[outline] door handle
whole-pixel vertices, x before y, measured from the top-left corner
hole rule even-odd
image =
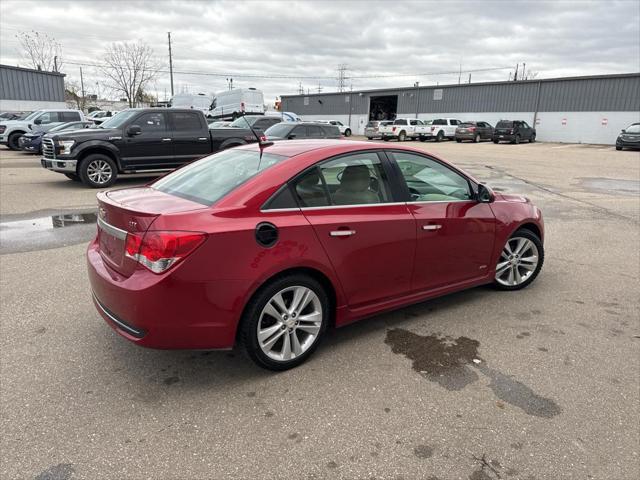
[[[199,137],[198,140],[201,141],[205,141],[209,139],[206,137]]]
[[[163,143],[164,142],[169,142],[173,140],[170,138],[162,138]]]
[[[330,232],[330,236],[335,237],[342,237],[351,236],[355,234],[357,232],[354,230],[335,230],[337,231],[332,231]]]
[[[431,225],[423,225],[422,228],[423,230],[432,231],[438,230],[442,228],[442,225],[438,224],[433,224]]]

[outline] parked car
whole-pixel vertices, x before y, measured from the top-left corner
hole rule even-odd
[[[84,121],[84,114],[79,110],[57,109],[46,109],[35,111],[22,119],[3,121],[0,124],[0,144],[6,145],[11,150],[19,150],[19,138],[24,134],[33,131],[45,131],[59,124],[74,121]]]
[[[419,149],[362,142],[315,140],[241,146],[209,156],[145,186],[98,193],[98,234],[87,249],[88,270],[94,304],[108,325],[124,338],[141,346],[166,349],[228,349],[238,342],[259,366],[274,370],[291,369],[308,359],[332,325],[339,327],[374,314],[478,285],[491,284],[502,290],[518,290],[531,284],[540,272],[544,258],[544,228],[541,210],[522,196],[495,193],[462,170]]]
[[[265,131],[265,136],[268,141],[288,140],[297,139],[338,139],[342,136],[337,126],[324,123],[313,123],[307,122],[303,123],[287,122],[281,122],[271,127]]]
[[[410,118],[396,118],[392,124],[385,125],[381,125],[377,128],[382,140],[387,141],[391,139],[397,139],[399,142],[404,141],[408,138],[413,139],[419,138],[422,140],[425,136],[429,134],[429,130],[421,119]]]
[[[459,143],[465,140],[470,140],[477,143],[483,140],[492,140],[493,136],[493,128],[489,123],[480,121],[471,121],[469,122],[463,122],[459,124],[455,131],[455,140]]]
[[[0,121],[14,120],[18,120],[24,118],[24,117],[33,112],[19,112],[14,111],[10,112],[4,112],[0,113]]]
[[[243,116],[230,123],[225,127],[215,127],[209,126],[213,152],[246,144],[257,142],[256,136],[261,137],[265,135],[265,131],[272,126],[281,122],[280,118],[260,115]]]
[[[232,124],[229,128],[210,129],[202,111],[193,109],[149,108],[145,109],[128,109],[111,118],[98,127],[81,131],[57,132],[43,138],[43,157],[41,163],[44,168],[64,174],[72,180],[81,181],[91,188],[102,188],[112,185],[120,174],[135,173],[141,171],[167,171],[219,150],[247,143],[257,142],[257,138],[247,125],[259,119],[270,125],[278,119],[261,116],[239,118],[237,125]],[[260,131],[257,123],[256,130]]]
[[[209,114],[214,119],[234,120],[238,117],[244,115],[264,114],[264,99],[263,92],[254,88],[236,89],[218,92],[213,100]]]
[[[451,118],[440,118],[432,120],[432,121],[428,130],[427,134],[420,136],[420,141],[435,139],[438,143],[446,138],[452,140],[455,138],[456,128],[461,123],[459,120]]]
[[[507,141],[511,143],[519,144],[521,141],[526,140],[530,142],[535,142],[536,134],[536,130],[528,125],[525,121],[519,120],[500,120],[496,125],[493,135],[493,142],[496,144],[502,141]]]
[[[19,139],[19,145],[20,149],[29,152],[38,154],[42,154],[42,139],[45,134],[54,134],[59,132],[89,128],[94,125],[92,121],[79,121],[77,122],[73,122],[63,123],[56,126],[47,131],[38,131],[24,134]]]
[[[640,149],[640,123],[633,123],[627,128],[622,130],[618,136],[616,142],[616,150],[623,150],[623,148]]]
[[[347,137],[351,136],[352,132],[350,127],[343,124],[340,121],[336,120],[319,120],[318,123],[327,123],[331,125],[337,126],[341,134]]]
[[[381,121],[369,121],[365,127],[364,134],[369,141],[375,138],[382,138],[381,134],[378,129],[382,126],[390,125],[394,124],[392,120],[383,120]]]

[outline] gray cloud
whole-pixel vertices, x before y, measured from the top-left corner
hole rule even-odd
[[[234,85],[263,88],[267,100],[272,101],[277,95],[296,93],[299,79],[252,79],[236,77],[241,74],[286,75],[294,77],[335,77],[337,64],[348,63],[351,76],[403,74],[457,71],[461,61],[463,70],[504,66],[524,62],[542,78],[561,76],[640,71],[640,3],[636,1],[535,2],[503,1],[431,2],[312,1],[302,2],[252,1],[190,2],[166,1],[143,2],[106,1],[3,1],[0,5],[0,62],[26,65],[19,57],[15,34],[22,30],[34,30],[51,34],[60,42],[67,62],[99,63],[105,45],[112,42],[143,40],[153,47],[162,68],[168,68],[166,32],[172,31],[175,70],[182,72],[215,72],[235,74]],[[456,83],[458,74],[440,76],[352,79],[353,89],[401,86],[414,84]],[[195,92],[213,92],[226,88],[225,78],[177,73],[175,77],[175,86]],[[320,85],[326,91],[336,90],[335,78],[301,79],[304,87],[314,91]],[[473,73],[472,81],[507,79],[508,71]],[[83,67],[89,92],[101,78],[95,67]],[[169,85],[168,74],[161,74],[152,88],[157,90],[161,99]],[[78,79],[78,66],[67,63],[64,69],[70,79]]]

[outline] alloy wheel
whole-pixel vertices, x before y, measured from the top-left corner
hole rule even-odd
[[[512,237],[506,242],[497,265],[496,270],[495,280],[502,285],[511,287],[520,285],[527,281],[536,270],[539,260],[539,252],[534,242],[529,239],[522,237]]]
[[[112,176],[113,172],[111,165],[107,162],[103,160],[93,160],[87,167],[87,177],[94,183],[100,185],[108,183]]]
[[[262,310],[257,326],[257,337],[259,346],[263,353],[273,360],[283,362],[295,359],[303,354],[315,343],[321,330],[323,319],[323,311],[321,301],[314,291],[304,286],[292,286],[284,289],[274,295],[266,304]]]

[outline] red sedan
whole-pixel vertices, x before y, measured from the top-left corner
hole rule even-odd
[[[522,289],[535,279],[543,265],[543,222],[540,210],[524,196],[497,194],[456,167],[420,150],[403,146],[335,140],[302,140],[263,145],[254,144],[227,150],[194,162],[144,187],[120,189],[98,194],[99,210],[98,235],[88,248],[88,267],[95,305],[108,324],[126,339],[143,346],[167,349],[228,349],[240,342],[254,361],[265,368],[281,370],[297,366],[311,355],[329,326],[340,326],[382,312],[467,288],[490,283],[503,290]]]

